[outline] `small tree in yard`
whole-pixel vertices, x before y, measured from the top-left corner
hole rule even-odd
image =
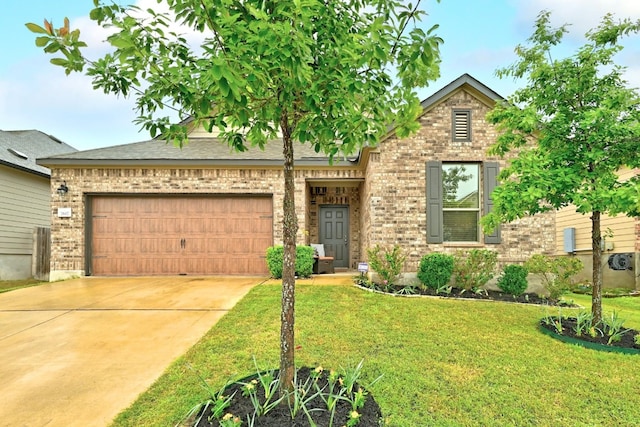
[[[527,78],[527,85],[510,96],[509,103],[500,103],[488,116],[488,120],[496,125],[501,133],[491,150],[493,154],[504,155],[514,150],[516,156],[500,175],[501,184],[492,193],[494,211],[482,219],[485,229],[490,230],[502,222],[509,222],[528,215],[574,205],[581,214],[590,214],[592,225],[593,279],[592,310],[594,321],[602,319],[601,213],[639,215],[640,175],[622,183],[618,173],[625,167],[634,168],[640,166],[640,99],[636,91],[627,87],[622,77],[624,68],[615,64],[613,56],[623,48],[619,43],[622,37],[640,31],[640,21],[621,20],[615,23],[611,15],[605,16],[598,27],[586,34],[587,41],[573,56],[559,60],[552,59],[552,48],[561,43],[566,27],[550,28],[549,12],[542,12],[537,18],[534,34],[529,38],[530,46],[517,46],[516,51],[519,58],[514,64],[497,72],[500,77]]]
[[[27,23],[29,29],[38,34],[36,44],[47,52],[59,54],[51,62],[64,68],[66,72],[84,72],[93,78],[94,88],[110,93],[136,96],[137,122],[151,134],[181,146],[188,142],[186,124],[173,124],[160,111],[166,106],[176,109],[182,118],[192,117],[194,125],[210,130],[218,129],[222,138],[236,151],[263,146],[282,134],[284,173],[283,232],[284,253],[280,347],[281,393],[292,390],[295,366],[294,355],[295,247],[298,228],[294,196],[294,141],[312,144],[317,152],[325,152],[330,157],[352,154],[364,145],[374,145],[393,122],[400,137],[418,129],[416,119],[421,110],[415,90],[438,76],[440,38],[433,34],[434,26],[426,33],[416,25],[424,14],[418,1],[412,5],[399,0],[351,0],[330,2],[318,0],[165,0],[173,16],[148,10],[144,12],[133,6],[106,5],[95,0],[90,16],[99,25],[114,30],[107,40],[115,50],[94,62],[83,56],[79,31],[70,29],[68,19],[59,30],[46,20],[44,27]],[[195,50],[169,26],[175,20],[187,30],[202,33],[205,39]]]
[[[535,254],[527,260],[524,265],[530,273],[539,274],[545,289],[549,293],[549,297],[554,300],[558,299],[565,293],[569,291],[572,284],[572,278],[583,268],[583,264],[578,258],[572,257],[555,257],[539,254]]]
[[[406,255],[399,245],[394,245],[392,249],[386,249],[377,244],[375,247],[367,250],[367,254],[372,270],[376,272],[379,276],[385,291],[390,291],[396,283],[396,280],[402,272],[406,259]]]

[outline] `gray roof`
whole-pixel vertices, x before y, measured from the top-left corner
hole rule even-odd
[[[237,166],[281,166],[283,161],[282,140],[269,141],[263,150],[257,147],[250,147],[246,152],[233,152],[228,145],[215,136],[208,136],[200,133],[189,138],[189,143],[180,149],[172,144],[159,139],[53,156],[38,159],[38,164],[49,166],[81,165],[92,166],[122,166],[126,165],[147,166],[212,166],[216,165]],[[464,85],[468,85],[481,94],[494,101],[503,99],[501,96],[468,74],[464,74],[420,103],[425,110],[444,100]],[[323,153],[315,153],[312,144],[295,144],[294,149],[296,166],[328,166],[328,157]],[[334,162],[341,166],[351,166],[359,161],[359,152],[357,158],[344,160],[336,158]],[[394,127],[390,126],[389,135],[393,132]],[[189,123],[188,118],[183,124]]]
[[[39,164],[51,166],[74,165],[123,165],[127,164],[144,165],[193,166],[220,165],[238,165],[281,166],[283,161],[282,140],[269,141],[263,150],[256,146],[244,152],[233,151],[224,141],[215,137],[191,137],[188,142],[181,148],[159,139],[145,141],[47,157],[38,160]],[[297,165],[312,164],[316,166],[320,163],[328,165],[328,157],[322,153],[316,153],[311,144],[294,144],[294,154]]]
[[[485,96],[493,101],[501,101],[506,99],[470,75],[465,73],[421,102],[421,105],[424,110],[427,110],[434,105],[439,103],[448,97],[459,88],[467,84]]]
[[[77,151],[76,149],[52,136],[37,130],[26,130],[4,131],[0,130],[0,164],[27,172],[50,178],[50,170],[42,165],[36,163],[36,158],[69,153]]]

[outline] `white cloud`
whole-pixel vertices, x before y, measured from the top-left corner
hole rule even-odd
[[[79,149],[86,149],[138,140],[147,138],[138,134],[137,128],[131,123],[134,116],[132,112],[132,101],[107,95],[93,89],[89,78],[79,74],[65,75],[62,69],[49,64],[49,57],[43,56],[19,64],[4,75],[0,83],[0,129],[6,130],[27,129],[36,129],[52,134]]]
[[[149,138],[146,133],[139,133],[138,127],[131,122],[135,119],[134,100],[106,94],[101,90],[93,90],[91,78],[81,73],[73,73],[67,76],[62,69],[49,63],[52,56],[40,52],[36,55],[14,64],[0,76],[0,129],[6,130],[21,129],[38,129],[54,135],[79,149],[87,149],[130,142]],[[70,27],[80,29],[82,39],[89,46],[83,50],[83,55],[90,60],[98,59],[112,49],[106,40],[113,30],[102,28],[87,16],[72,20]],[[182,34],[196,46],[202,41],[204,35],[195,33],[174,23],[169,30]],[[137,5],[142,9],[152,8],[157,12],[168,11],[165,4],[159,4],[154,0],[138,0]],[[53,22],[54,26],[60,27],[61,22]]]
[[[116,31],[112,28],[103,28],[86,16],[75,20],[71,23],[71,27],[80,29],[81,35],[81,39],[86,42],[88,46],[85,50],[85,56],[90,59],[100,57],[112,49],[105,39]],[[158,3],[157,0],[138,0],[135,5],[141,10],[131,15],[145,19],[151,18],[146,11],[150,9],[159,14],[162,13],[167,14],[171,17],[173,16],[166,3]],[[190,43],[192,47],[199,45],[204,39],[204,35],[174,22],[170,22],[168,29],[165,33],[174,32],[181,35]]]
[[[615,19],[629,18],[635,20],[640,19],[640,1],[636,0],[530,0],[524,1],[512,0],[513,4],[519,9],[518,21],[527,28],[527,34],[531,33],[535,19],[541,10],[547,10],[551,12],[551,23],[555,26],[569,24],[569,36],[580,38],[589,30],[596,27],[600,22],[602,17],[608,13],[612,13]]]
[[[563,41],[561,48],[557,51],[559,55],[567,56],[576,52],[577,48],[585,43],[584,34],[599,25],[603,17],[608,13],[612,13],[615,21],[628,18],[634,21],[640,20],[640,0],[530,0],[526,1],[516,0],[510,0],[512,5],[517,9],[518,31],[523,38],[517,42],[524,44],[526,39],[532,34],[534,22],[540,11],[547,10],[551,12],[551,23],[555,28],[568,23],[568,32]],[[620,41],[625,50],[615,57],[616,63],[628,68],[624,76],[628,82],[630,87],[640,88],[640,36],[632,35]]]

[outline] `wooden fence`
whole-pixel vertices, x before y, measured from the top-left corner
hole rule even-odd
[[[32,262],[32,276],[38,280],[49,281],[50,265],[51,241],[51,232],[50,228],[44,227],[36,227],[34,230],[34,234],[33,245],[34,243]]]

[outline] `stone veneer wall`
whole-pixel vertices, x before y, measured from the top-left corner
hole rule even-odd
[[[282,239],[283,172],[281,168],[265,169],[242,169],[196,168],[184,169],[170,168],[56,168],[52,170],[51,189],[52,195],[52,224],[51,281],[78,275],[83,275],[85,267],[85,227],[86,195],[104,195],[135,194],[158,195],[200,194],[237,194],[248,195],[269,194],[273,196],[274,220],[273,218],[274,244],[280,243]],[[297,169],[295,173],[296,184],[296,205],[299,226],[298,241],[303,244],[307,243],[303,232],[307,227],[306,222],[307,218],[305,206],[308,206],[306,179],[311,178],[347,179],[360,178],[363,174],[355,170],[331,169],[316,171]],[[70,192],[63,199],[57,195],[55,190],[61,181],[66,181]],[[71,218],[59,218],[57,214],[59,207],[72,208]]]
[[[415,272],[422,256],[431,251],[443,251],[452,253],[460,249],[485,248],[498,250],[500,264],[522,262],[535,253],[554,254],[555,214],[549,213],[525,219],[502,226],[502,243],[495,245],[484,245],[482,236],[478,244],[426,244],[426,162],[431,160],[468,162],[497,161],[497,157],[488,157],[486,152],[497,136],[495,129],[484,119],[490,108],[466,91],[459,90],[420,117],[421,128],[415,135],[404,139],[391,138],[382,142],[378,153],[371,154],[362,196],[363,226],[364,235],[363,244],[367,248],[379,243],[387,246],[397,244],[404,248],[408,256],[404,271]],[[472,109],[471,142],[453,142],[451,132],[452,108]]]

